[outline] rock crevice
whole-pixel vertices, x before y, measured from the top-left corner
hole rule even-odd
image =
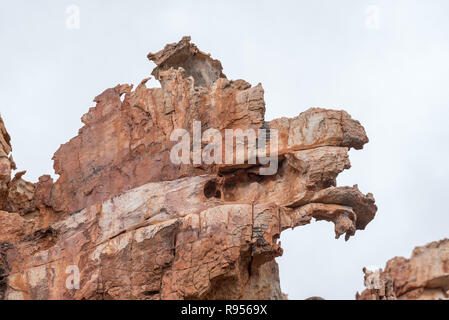
[[[158,65],[152,73],[162,84],[162,88],[146,88],[146,78],[134,89],[132,85],[124,84],[106,90],[94,99],[95,105],[82,118],[83,125],[78,135],[58,149],[53,158],[57,181],[44,174],[36,184],[23,180],[21,171],[11,179],[11,172],[15,167],[11,157],[10,140],[2,121],[0,127],[0,226],[0,243],[4,243],[0,263],[0,299],[285,299],[280,287],[278,267],[275,258],[283,254],[279,241],[282,230],[308,224],[313,219],[334,222],[336,238],[344,234],[346,241],[359,230],[363,230],[374,217],[377,210],[372,194],[362,194],[357,187],[340,187],[336,185],[337,174],[350,167],[348,152],[350,148],[361,149],[368,139],[362,126],[344,111],[312,108],[293,118],[279,118],[266,123],[263,85],[252,86],[243,80],[228,80],[222,72],[221,63],[201,51],[185,36],[180,42],[168,45],[161,51],[147,56]],[[170,152],[176,143],[169,138],[175,129],[181,128],[193,137],[195,121],[201,122],[201,134],[212,128],[224,138],[226,130],[277,129],[277,170],[269,176],[261,173],[265,165],[233,146],[233,158],[242,157],[245,163],[219,164],[174,163],[170,158]],[[79,287],[67,288],[68,270],[79,270]],[[255,140],[266,149],[274,149],[271,137],[257,135]]]
[[[424,246],[415,248],[410,259],[400,257],[396,257],[388,261],[384,270],[380,269],[375,272],[370,270],[364,269],[365,277],[365,282],[367,289],[360,294],[357,293],[356,298],[362,300],[449,300],[449,239],[443,239],[443,240],[430,243]]]

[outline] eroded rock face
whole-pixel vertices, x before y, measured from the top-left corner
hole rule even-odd
[[[361,295],[357,294],[357,298],[361,300],[392,300],[396,299],[405,300],[449,300],[449,239],[445,239],[440,241],[430,243],[425,246],[415,248],[410,259],[400,257],[396,257],[388,261],[385,268],[385,271],[379,270],[377,275],[365,269],[365,284],[367,279],[377,279],[376,283],[368,284],[367,290],[363,291]]]
[[[156,79],[160,80],[162,85],[165,85],[163,72],[172,68],[176,69],[183,68],[187,77],[191,76],[194,80],[194,85],[200,87],[212,85],[218,78],[227,78],[222,72],[223,69],[220,61],[211,58],[210,54],[206,54],[198,49],[194,44],[190,42],[191,38],[187,36],[182,38],[180,42],[166,45],[164,49],[154,54],[152,53],[148,54],[147,58],[158,66],[152,72]]]
[[[0,115],[0,208],[4,208],[7,204],[7,200],[9,191],[9,183],[11,179],[11,170],[15,169],[15,165],[10,154],[12,150],[10,142],[10,137],[5,127],[3,120]]]
[[[146,78],[134,90],[127,84],[108,89],[94,99],[97,105],[81,118],[84,125],[76,136],[57,150],[53,158],[55,171],[61,176],[55,181],[48,175],[42,176],[36,184],[25,182],[20,172],[11,180],[12,159],[8,158],[11,148],[8,136],[2,122],[3,170],[0,221],[1,236],[0,241],[0,298],[13,299],[283,299],[275,257],[283,254],[278,240],[283,230],[309,224],[313,218],[334,223],[336,238],[344,234],[347,241],[358,230],[363,230],[374,217],[377,209],[372,194],[363,195],[356,187],[336,187],[336,175],[350,167],[348,152],[350,148],[361,149],[368,139],[362,126],[343,111],[314,108],[301,113],[295,119],[281,118],[268,122],[264,121],[265,105],[262,85],[252,86],[243,80],[229,80],[223,75],[221,63],[200,51],[185,37],[178,43],[168,45],[161,51],[147,56],[157,64],[152,74],[162,83],[162,88],[146,88]],[[211,128],[225,136],[226,129],[270,129],[278,133],[277,171],[270,175],[261,174],[265,165],[259,161],[251,162],[249,154],[241,154],[246,163],[210,164],[176,164],[170,160],[170,152],[176,142],[169,138],[175,129],[182,128],[192,135],[195,121],[200,121],[202,133]],[[270,151],[275,145],[269,138],[257,135],[257,139]],[[79,273],[79,286],[71,285],[74,267]],[[233,157],[238,158],[239,150],[233,145]]]

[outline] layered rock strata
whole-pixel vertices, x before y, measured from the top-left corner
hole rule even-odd
[[[244,80],[228,80],[222,72],[221,63],[198,49],[187,36],[179,42],[167,45],[162,51],[147,56],[158,65],[152,73],[161,84],[161,88],[146,88],[146,78],[135,88],[125,83],[106,90],[94,99],[97,105],[82,117],[83,126],[78,135],[58,149],[53,158],[57,181],[45,174],[34,184],[23,180],[21,171],[11,179],[11,172],[15,167],[11,156],[10,137],[1,121],[0,152],[0,299],[285,299],[280,289],[278,268],[275,258],[283,254],[278,238],[283,230],[308,224],[313,219],[334,222],[336,238],[344,234],[346,241],[358,230],[363,230],[374,217],[377,209],[372,194],[362,194],[357,187],[336,187],[336,175],[350,167],[348,152],[350,148],[361,149],[368,139],[362,126],[344,111],[311,108],[295,117],[265,121],[264,91],[261,85],[252,86]],[[246,163],[210,164],[174,163],[169,156],[176,142],[171,137],[173,130],[183,128],[191,137],[199,120],[202,133],[213,128],[224,137],[227,130],[269,129],[277,134],[276,172],[268,176],[260,173],[267,166],[259,161],[251,161],[249,152],[242,155]],[[266,150],[275,150],[272,138],[256,135]],[[233,148],[233,160],[239,156],[237,141]],[[72,281],[79,277],[79,285]]]
[[[445,239],[440,241],[430,243],[424,246],[415,248],[410,259],[400,257],[396,257],[388,261],[384,271],[381,269],[376,272],[370,271],[365,269],[365,282],[367,285],[367,289],[355,297],[360,300],[449,300],[449,239]]]

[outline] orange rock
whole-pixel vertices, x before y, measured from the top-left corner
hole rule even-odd
[[[406,300],[449,300],[449,239],[445,239],[440,241],[430,243],[425,246],[415,248],[410,259],[400,257],[396,257],[388,261],[384,271],[380,270],[378,276],[380,284],[375,288],[369,288],[360,295],[357,294],[357,298],[361,300],[395,299]],[[369,276],[370,272],[365,270],[365,277]]]
[[[222,72],[221,63],[201,51],[186,36],[178,43],[168,45],[161,51],[147,56],[157,64],[152,74],[161,82],[161,88],[146,88],[146,78],[133,91],[131,85],[120,85],[106,90],[94,99],[97,105],[82,117],[83,126],[78,135],[59,148],[53,157],[55,172],[61,176],[55,182],[46,174],[35,184],[22,181],[20,174],[11,180],[8,165],[5,160],[5,178],[4,219],[0,219],[0,228],[10,228],[1,252],[4,263],[0,285],[0,297],[8,299],[286,299],[280,288],[278,267],[274,259],[284,253],[278,240],[283,230],[307,224],[313,219],[334,222],[336,237],[345,234],[346,241],[371,221],[377,210],[373,196],[362,194],[357,187],[336,187],[336,176],[350,167],[348,152],[350,148],[361,149],[368,139],[362,126],[343,111],[312,108],[291,119],[283,118],[265,122],[264,90],[261,85],[253,86],[242,80],[228,80]],[[201,121],[202,133],[214,127],[223,137],[226,129],[274,129],[278,131],[279,153],[274,157],[279,166],[273,175],[263,175],[260,170],[264,165],[260,159],[250,164],[250,155],[233,148],[233,158],[242,157],[247,160],[244,164],[175,164],[170,161],[170,150],[176,144],[169,138],[174,129],[183,128],[192,136],[194,121]],[[275,145],[271,140],[258,135],[257,141],[271,150]],[[4,154],[10,153],[9,136],[3,134],[4,146]],[[26,230],[17,226],[23,220],[28,222]]]

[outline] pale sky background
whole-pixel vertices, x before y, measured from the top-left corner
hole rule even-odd
[[[350,152],[352,168],[339,175],[338,184],[351,186],[357,183],[362,192],[373,192],[379,209],[376,218],[348,242],[334,239],[333,225],[324,221],[282,233],[284,256],[279,259],[282,290],[292,299],[302,299],[315,295],[330,299],[353,299],[357,290],[363,289],[363,266],[384,266],[387,260],[396,256],[409,256],[414,247],[449,236],[449,215],[447,203],[449,164],[449,0],[424,0],[219,1],[2,1],[0,5],[0,110],[12,140],[14,158],[20,170],[28,170],[25,178],[34,182],[42,173],[54,174],[51,157],[60,145],[76,135],[81,125],[80,118],[93,104],[92,99],[105,89],[120,83],[138,83],[150,74],[154,65],[147,60],[146,53],[160,50],[167,43],[176,42],[184,35],[190,35],[199,48],[220,60],[229,79],[244,79],[255,85],[260,82],[265,90],[267,120],[282,116],[295,116],[312,106],[346,110],[365,127],[370,140],[363,150]],[[80,13],[80,29],[68,29],[66,8],[72,4],[78,6]],[[153,79],[148,85],[157,85]]]

